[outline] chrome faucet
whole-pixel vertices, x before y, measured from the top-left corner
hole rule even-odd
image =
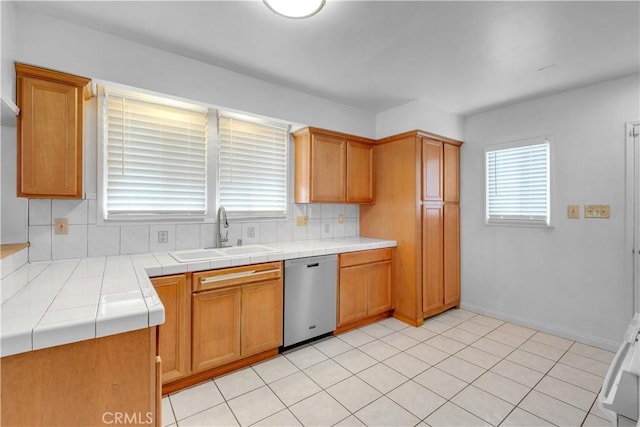
[[[225,235],[226,236],[222,237],[222,228],[228,229],[229,225],[226,211],[224,207],[220,206],[217,213],[217,220],[218,224],[216,236],[216,247],[224,247],[228,240],[228,230],[225,231]]]

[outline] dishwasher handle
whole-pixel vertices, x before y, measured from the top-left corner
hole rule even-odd
[[[319,267],[319,263],[316,262],[316,263],[309,264],[308,263],[306,267],[309,268]]]

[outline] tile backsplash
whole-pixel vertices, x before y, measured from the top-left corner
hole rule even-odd
[[[39,261],[111,255],[156,252],[207,247],[213,246],[217,224],[209,222],[199,223],[178,223],[115,225],[97,225],[96,200],[29,199],[29,261]],[[228,238],[229,244],[235,245],[240,238],[243,245],[359,236],[359,206],[339,204],[300,204],[290,203],[289,219],[260,221],[229,219]],[[54,235],[54,222],[55,218],[66,218],[68,222],[68,235]],[[296,216],[308,216],[308,226],[296,226]],[[159,243],[158,232],[166,232],[166,243]]]

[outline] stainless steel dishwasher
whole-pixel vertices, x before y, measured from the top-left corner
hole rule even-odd
[[[322,256],[285,260],[284,292],[284,348],[333,331],[336,327],[337,275],[337,255],[327,255]]]

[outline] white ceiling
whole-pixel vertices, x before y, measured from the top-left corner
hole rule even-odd
[[[326,7],[317,15],[307,20],[290,20],[273,14],[259,0],[249,1],[61,2],[26,2],[19,5],[124,38],[363,109],[379,112],[418,98],[452,113],[469,114],[517,101],[638,72],[640,68],[640,3],[636,1],[623,2],[531,1],[512,2],[360,1],[327,0]]]

